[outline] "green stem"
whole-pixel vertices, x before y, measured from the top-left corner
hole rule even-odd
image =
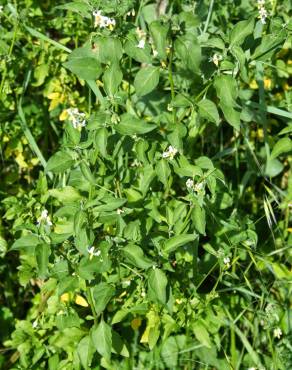
[[[93,297],[91,287],[87,287],[87,296],[91,309],[94,319],[94,322],[96,325],[97,321],[97,315],[95,309]]]
[[[168,72],[169,80],[171,91],[171,97],[173,101],[175,97],[174,83],[173,78],[172,66],[173,56],[173,45],[172,43],[169,57],[168,68]],[[177,121],[176,108],[173,108],[173,120],[176,125]]]
[[[213,9],[214,1],[215,0],[211,0],[210,3],[207,17],[206,22],[205,24],[203,33],[206,33],[211,19]]]

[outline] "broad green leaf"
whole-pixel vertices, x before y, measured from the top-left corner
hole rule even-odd
[[[123,53],[123,50],[121,42],[118,38],[113,37],[109,36],[110,37],[105,37],[101,36],[94,40],[95,44],[95,52],[99,61],[102,63],[107,64],[117,64],[122,57]]]
[[[87,223],[87,217],[85,212],[81,210],[80,210],[76,212],[74,216],[74,231],[75,235],[79,234],[84,227]]]
[[[286,38],[286,34],[285,30],[282,30],[282,31],[275,35],[276,34],[267,34],[263,36],[260,43],[255,50],[252,56],[251,55],[251,59],[256,60],[260,60],[262,61],[269,60],[274,53],[279,49],[281,48]]]
[[[137,94],[138,96],[142,96],[147,94],[154,90],[157,85],[158,85],[159,81],[159,68],[151,66],[147,66],[140,69],[140,71],[136,74],[134,82],[134,86]]]
[[[46,277],[48,268],[49,261],[49,257],[51,253],[51,250],[49,245],[45,243],[38,245],[35,250],[35,254],[38,268],[38,276],[42,279]]]
[[[112,353],[118,354],[123,356],[125,357],[129,357],[129,352],[123,340],[119,334],[117,332],[113,331],[112,332]]]
[[[161,351],[161,356],[163,360],[167,367],[171,369],[175,369],[177,367],[178,359],[178,355],[179,349],[175,339],[173,336],[169,336],[162,344]]]
[[[91,19],[91,8],[89,5],[82,1],[73,1],[75,2],[70,2],[63,5],[56,6],[56,9],[62,9],[67,10],[78,13],[79,14],[83,17],[86,18]]]
[[[276,158],[272,159],[269,159],[266,164],[265,171],[265,175],[271,177],[271,178],[274,177],[278,176],[283,170],[284,168],[283,164],[277,159]]]
[[[14,242],[10,250],[14,250],[29,249],[33,249],[39,244],[42,242],[40,238],[36,235],[31,234],[22,237]]]
[[[253,32],[254,28],[254,17],[251,17],[251,18],[247,20],[239,21],[238,23],[233,26],[230,36],[230,43],[231,47],[234,45],[241,45],[244,41],[248,35],[249,35]]]
[[[182,235],[177,235],[172,237],[165,242],[164,244],[163,251],[167,253],[169,253],[173,252],[180,247],[185,245],[190,242],[195,240],[198,237],[194,234],[180,234]]]
[[[151,49],[150,45],[146,42],[144,48],[138,48],[137,46],[139,42],[137,38],[133,35],[129,35],[124,47],[127,54],[136,61],[142,63],[146,63],[150,64],[152,61],[151,54]]]
[[[129,244],[129,245],[123,248],[122,251],[126,258],[129,262],[130,263],[139,268],[146,269],[150,268],[153,264],[150,259],[146,258],[144,255],[142,248],[134,244]]]
[[[157,128],[157,126],[153,124],[147,123],[143,120],[136,117],[128,113],[126,113],[121,116],[121,121],[116,125],[114,127],[116,131],[123,135],[145,134]]]
[[[165,304],[166,304],[167,299],[166,292],[167,282],[168,284],[167,278],[165,274],[161,269],[156,268],[151,270],[148,276],[148,295],[151,300],[158,303]]]
[[[46,168],[46,172],[50,172],[57,173],[55,174],[61,173],[68,169],[74,164],[74,160],[72,158],[69,154],[65,152],[60,151],[55,154],[48,160]]]
[[[107,128],[103,127],[97,130],[95,134],[95,143],[100,153],[103,157],[107,157],[107,146],[108,138],[109,134]]]
[[[226,120],[230,124],[237,130],[241,129],[240,128],[240,113],[234,109],[237,107],[236,99],[238,95],[238,89],[237,84],[235,80],[232,76],[226,75],[220,75],[215,78],[214,86],[216,90],[218,96],[220,100],[220,107],[222,110]]]
[[[101,314],[104,310],[111,299],[115,294],[115,288],[111,285],[107,283],[102,282],[97,285],[93,288],[92,287],[92,292],[94,300],[95,310],[97,315]]]
[[[77,75],[78,78],[86,80],[95,80],[101,75],[102,69],[99,62],[98,62],[96,53],[89,47],[82,47],[75,49],[70,55],[69,53],[68,61],[62,64],[67,68],[73,73]]]
[[[77,347],[77,352],[81,363],[85,370],[90,369],[91,362],[95,351],[92,341],[90,337],[91,336],[86,335],[86,336],[82,338]]]
[[[151,23],[149,27],[150,29],[151,36],[153,40],[156,51],[157,50],[159,58],[166,60],[167,56],[166,51],[167,45],[168,47],[167,36],[169,27],[160,23],[160,21],[155,21]]]
[[[155,170],[158,178],[164,185],[166,188],[168,185],[168,183],[171,172],[168,162],[164,159],[161,159],[157,164]]]
[[[121,70],[117,64],[113,64],[105,71],[103,76],[104,88],[108,96],[113,96],[117,91],[119,86],[122,81],[123,75],[121,71]]]
[[[218,125],[220,120],[217,108],[215,104],[211,101],[207,99],[203,99],[197,104],[199,108],[199,112],[202,117]]]
[[[201,320],[199,321],[197,321],[193,322],[192,327],[195,335],[199,342],[208,348],[210,348],[212,347],[212,343],[208,332],[205,326]]]
[[[65,186],[65,187],[57,189],[52,189],[48,191],[49,195],[55,198],[62,203],[66,203],[75,202],[81,199],[82,198],[80,194],[76,189],[71,186]]]
[[[126,199],[122,198],[115,198],[111,196],[107,196],[100,200],[103,202],[92,209],[96,212],[104,212],[113,211],[124,205],[126,203]]]
[[[80,169],[82,173],[82,174],[87,181],[91,184],[95,184],[96,182],[96,181],[88,165],[83,160],[80,164]]]
[[[68,292],[74,291],[78,286],[78,278],[75,276],[67,276],[63,278],[62,278],[59,283],[58,286],[58,294],[60,297],[63,293]]]
[[[175,52],[180,59],[182,64],[184,68],[194,73],[198,73],[201,61],[201,49],[199,44],[195,35],[189,33],[189,34],[182,36],[177,37],[175,44]],[[194,77],[192,75],[190,72],[189,77],[190,79]]]
[[[280,155],[284,153],[288,153],[288,152],[292,151],[292,142],[290,138],[286,137],[285,137],[281,139],[274,145],[270,158],[272,159],[276,158]]]
[[[93,344],[100,355],[106,358],[106,359],[110,359],[111,355],[112,341],[112,334],[111,327],[102,319],[98,326],[94,326],[91,332],[91,337]]]
[[[205,235],[206,220],[205,215],[205,210],[199,206],[198,202],[194,207],[192,211],[192,219],[196,230],[201,234]]]

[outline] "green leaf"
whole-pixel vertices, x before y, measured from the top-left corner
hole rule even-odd
[[[194,207],[192,211],[192,219],[195,227],[197,231],[201,234],[205,235],[206,220],[205,215],[205,210],[199,206],[198,202]]]
[[[167,367],[171,369],[175,369],[177,366],[179,349],[175,339],[172,335],[171,337],[167,338],[163,343],[161,349],[161,356]]]
[[[83,337],[79,343],[78,342],[77,351],[78,355],[81,363],[85,370],[90,369],[91,362],[95,351],[91,338],[87,335],[88,336]]]
[[[144,255],[142,248],[134,244],[130,244],[124,248],[123,247],[122,252],[125,256],[127,260],[130,263],[139,268],[146,269],[150,268],[153,264],[150,259],[146,258]]]
[[[162,59],[166,60],[167,56],[166,51],[167,45],[168,47],[167,36],[169,27],[160,23],[160,21],[155,21],[151,23],[149,27],[152,39],[153,39],[154,45],[158,53],[158,57]]]
[[[281,155],[281,154],[290,152],[292,149],[292,142],[290,138],[286,137],[285,137],[281,139],[274,145],[270,158],[270,159],[274,159]]]
[[[194,322],[193,321],[193,325],[192,325],[194,333],[199,342],[208,348],[210,348],[212,347],[212,343],[208,332],[205,326],[202,321],[202,320]]]
[[[129,352],[126,346],[121,337],[117,332],[113,331],[112,332],[112,351],[113,353],[121,355],[125,357],[129,357]]]
[[[182,64],[184,68],[194,73],[198,73],[201,61],[201,49],[199,44],[197,40],[197,37],[189,33],[189,34],[182,36],[177,37],[175,44],[175,52],[180,59]],[[189,74],[190,78],[192,78],[192,74]]]
[[[190,242],[195,240],[198,237],[194,234],[180,234],[182,235],[177,235],[172,237],[165,242],[164,244],[163,251],[169,254],[170,253],[174,251],[178,248],[185,245]]]
[[[166,304],[167,299],[166,292],[167,282],[168,284],[167,278],[165,274],[161,269],[156,268],[151,270],[148,276],[148,294],[150,299],[155,302],[163,304]]]
[[[150,64],[152,60],[150,52],[151,52],[151,48],[146,41],[145,46],[143,49],[137,47],[139,41],[137,39],[134,35],[129,35],[128,38],[127,42],[125,44],[125,52],[132,58],[137,62]]]
[[[139,72],[137,73],[135,77],[134,84],[135,89],[138,96],[142,96],[147,94],[154,90],[157,85],[158,85],[159,81],[159,68],[151,66],[146,66],[148,67],[141,68]]]
[[[35,254],[38,268],[38,274],[41,279],[45,278],[47,274],[47,272],[49,261],[49,257],[51,253],[51,250],[49,245],[45,243],[42,244],[37,246],[35,250]]]
[[[97,130],[95,134],[95,143],[100,153],[104,158],[107,157],[107,146],[108,138],[109,134],[107,128],[103,127]]]
[[[217,108],[215,104],[211,101],[207,99],[203,99],[197,104],[199,108],[199,112],[202,117],[218,125],[220,120]]]
[[[102,282],[97,285],[93,288],[92,289],[92,293],[93,295],[96,314],[98,315],[103,312],[107,305],[111,299],[115,294],[115,289],[112,285]]]
[[[230,46],[237,45],[241,45],[244,41],[248,35],[249,35],[253,32],[254,28],[254,17],[251,18],[247,20],[240,21],[235,25],[233,27],[230,36]]]
[[[113,96],[117,91],[119,86],[122,81],[123,75],[118,65],[116,64],[112,64],[105,72],[103,76],[104,88],[108,96]]]
[[[38,236],[31,234],[22,237],[14,242],[10,250],[20,250],[30,248],[34,249],[37,245],[41,243],[41,239]]]
[[[75,2],[70,2],[63,5],[56,6],[56,9],[62,9],[67,10],[78,13],[79,14],[83,17],[90,19],[91,19],[91,9],[89,5],[84,2],[80,1],[73,1]]]
[[[123,135],[145,134],[155,129],[157,126],[153,124],[149,124],[142,120],[128,113],[126,113],[121,116],[121,120],[118,124],[114,126],[117,132],[118,132]]]
[[[158,178],[164,185],[166,188],[168,185],[168,183],[171,172],[169,165],[167,161],[163,159],[161,159],[157,164],[155,170]]]
[[[91,338],[94,345],[99,354],[104,357],[104,358],[109,360],[111,356],[112,340],[112,334],[111,327],[102,319],[98,326],[94,326],[91,332]]]
[[[48,191],[49,195],[55,198],[62,203],[66,203],[75,202],[81,199],[82,198],[80,194],[76,189],[71,186],[65,186],[65,187],[58,189],[52,189]]]
[[[96,181],[88,165],[83,161],[80,164],[80,169],[84,177],[89,183],[94,185],[96,182]]]
[[[90,47],[82,47],[74,50],[69,56],[67,61],[63,65],[73,73],[77,75],[78,78],[86,80],[96,80],[100,75],[102,71],[100,64],[97,59],[97,55],[94,53]]]
[[[47,163],[46,168],[46,172],[50,172],[57,173],[55,174],[61,173],[68,169],[74,164],[74,160],[72,158],[69,154],[65,152],[59,151],[50,158]]]
[[[118,64],[119,60],[121,59],[123,54],[123,50],[121,42],[118,38],[112,37],[99,37],[93,41],[95,41],[95,52],[99,61],[102,63],[107,64]]]
[[[240,127],[240,112],[236,111],[235,108],[237,105],[236,101],[238,94],[238,89],[236,81],[232,76],[226,75],[220,75],[215,78],[214,86],[216,90],[218,96],[220,100],[220,107],[222,110],[226,120],[230,124],[238,131]]]

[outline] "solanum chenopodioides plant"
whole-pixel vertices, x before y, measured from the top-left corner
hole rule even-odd
[[[160,340],[163,344],[172,335],[186,335],[186,343],[193,338],[209,349],[214,343],[220,349],[219,329],[224,325],[222,310],[217,306],[204,311],[206,303],[216,299],[216,287],[233,263],[233,251],[239,245],[256,246],[257,236],[249,220],[238,220],[229,185],[225,181],[218,159],[225,155],[224,151],[218,156],[208,135],[210,129],[217,131],[222,124],[231,139],[240,133],[241,124],[250,119],[248,108],[242,108],[251,95],[239,92],[239,84],[248,82],[249,69],[284,41],[285,29],[275,37],[262,36],[262,25],[253,18],[237,23],[227,36],[218,35],[203,31],[200,18],[191,10],[159,15],[154,8],[141,8],[137,16],[131,9],[122,7],[116,18],[110,5],[100,9],[78,2],[64,7],[84,12],[92,19],[93,29],[84,45],[72,50],[62,68],[67,68],[91,89],[88,107],[66,106],[62,115],[66,120],[61,149],[48,160],[44,175],[40,175],[31,212],[25,225],[17,229],[22,233],[11,249],[21,251],[22,257],[30,262],[31,278],[40,279],[42,299],[39,310],[32,312],[33,328],[56,328],[72,336],[72,342],[64,344],[68,363],[79,362],[85,367],[101,356],[102,365],[109,368],[118,355],[131,357],[130,345],[139,329],[139,342],[153,349]],[[44,338],[49,353],[62,353],[63,342],[56,333],[52,338]],[[211,271],[216,271],[217,278],[206,296],[198,291]],[[205,153],[199,144],[206,134],[207,145]],[[20,350],[25,363],[30,350]],[[53,181],[46,177],[49,173],[54,176]],[[181,349],[175,341],[176,351]],[[210,324],[217,317],[216,324]]]

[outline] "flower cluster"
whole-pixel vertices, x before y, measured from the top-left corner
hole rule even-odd
[[[198,193],[202,191],[204,188],[204,181],[201,181],[195,184],[193,180],[190,177],[186,182],[186,186],[189,190],[193,190]]]
[[[66,110],[69,116],[69,120],[71,121],[74,128],[76,129],[80,129],[86,125],[85,115],[84,113],[80,113],[78,109],[76,108],[70,108]]]
[[[273,334],[275,338],[280,339],[282,335],[282,330],[280,328],[276,328],[275,330],[274,328]]]
[[[178,150],[172,146],[169,146],[167,150],[162,153],[162,157],[164,158],[168,158],[172,160],[176,154],[177,154]]]
[[[265,0],[258,0],[259,17],[261,21],[262,24],[266,24],[266,19],[268,15],[267,10],[265,8]]]
[[[93,11],[94,21],[94,27],[104,28],[108,28],[111,30],[115,27],[116,23],[115,19],[110,18],[102,15],[100,10],[95,10],[97,11]]]
[[[37,220],[37,226],[41,226],[39,225],[44,224],[48,226],[52,226],[52,223],[49,216],[48,217],[48,212],[45,208],[41,213],[41,215]]]

